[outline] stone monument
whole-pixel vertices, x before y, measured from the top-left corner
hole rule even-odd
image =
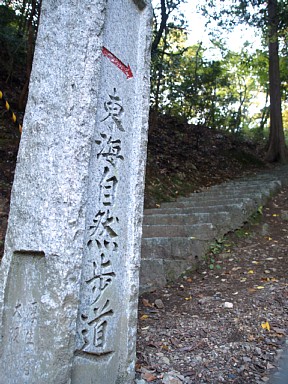
[[[10,214],[0,275],[0,311],[1,319],[0,384],[115,384],[132,384],[134,375],[138,285],[145,163],[149,104],[149,68],[151,17],[151,0],[43,0],[28,101],[12,193]]]

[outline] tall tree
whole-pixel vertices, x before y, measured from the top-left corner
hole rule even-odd
[[[151,83],[153,96],[154,96],[153,105],[155,111],[158,112],[161,97],[160,90],[163,79],[164,65],[164,58],[167,53],[167,50],[169,46],[169,34],[173,33],[178,30],[182,31],[185,24],[185,18],[178,10],[180,4],[185,2],[187,0],[159,0],[155,2],[153,17],[154,15],[152,50],[152,79]]]
[[[268,42],[269,52],[269,82],[270,104],[270,130],[267,155],[267,160],[271,162],[279,161],[284,163],[288,162],[288,154],[285,142],[281,109],[281,88],[279,64],[279,33],[285,29],[287,35],[288,17],[288,5],[286,0],[248,0],[232,0],[230,5],[224,4],[225,0],[219,0],[222,5],[222,9],[217,12],[216,3],[219,5],[218,0],[211,0],[201,7],[204,13],[214,19],[219,20],[218,25],[229,28],[237,23],[247,23],[260,29]]]
[[[223,59],[210,61],[207,57],[206,49],[200,44],[189,47],[179,55],[179,48],[181,44],[178,31],[177,35],[170,33],[167,43],[167,47],[161,63],[162,73],[162,79],[158,88],[152,87],[152,104],[156,101],[155,91],[158,95],[158,110],[179,117],[197,124],[202,124],[212,128],[238,132],[242,131],[251,124],[251,118],[247,112],[250,107],[253,96],[259,88],[258,73],[251,74],[251,70],[258,67],[255,62],[255,55],[251,55],[246,47],[240,53],[228,51],[222,47],[223,53]],[[184,38],[182,44],[186,43]]]
[[[278,33],[280,20],[277,0],[268,0],[268,35],[269,57],[269,82],[270,104],[270,123],[269,146],[266,156],[266,160],[270,162],[278,161],[283,162],[288,162],[288,156],[287,149],[285,145],[285,139],[283,127],[281,104],[281,91],[280,74],[279,57],[278,53],[279,49]]]
[[[180,4],[186,2],[186,0],[158,0],[155,4],[153,11],[153,22],[154,26],[153,30],[152,53],[152,57],[156,55],[161,41],[164,37],[165,33],[167,34],[167,29],[175,27],[183,27],[184,20],[183,15],[179,14],[175,17],[175,12],[177,12]],[[172,24],[171,22],[169,27],[168,22],[173,15],[174,12],[174,19]]]

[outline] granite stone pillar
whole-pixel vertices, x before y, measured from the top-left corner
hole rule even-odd
[[[132,384],[134,375],[138,285],[144,180],[149,102],[149,69],[151,17],[151,5],[149,0],[42,0],[41,17],[31,77],[29,94],[12,193],[10,213],[4,253],[0,273],[0,311],[1,318],[0,383],[11,384],[68,384]]]

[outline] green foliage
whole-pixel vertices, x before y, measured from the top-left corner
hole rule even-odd
[[[25,73],[29,78],[29,73],[28,69],[31,65],[39,19],[41,0],[0,0],[0,42],[1,46],[0,57],[1,72],[4,77],[6,82],[9,80],[21,80],[25,78]]]
[[[209,253],[213,254],[214,256],[222,252],[223,248],[224,248],[225,240],[221,238],[222,239],[218,239],[213,243],[211,244],[209,249]]]
[[[3,74],[4,71],[7,80],[12,76],[15,69],[19,67],[23,69],[25,61],[26,45],[25,38],[18,33],[18,27],[19,17],[12,8],[0,4],[0,43],[1,47],[0,56],[0,63]]]
[[[241,238],[249,238],[251,236],[251,232],[245,228],[242,228],[238,229],[234,232],[236,236],[236,237]]]
[[[218,60],[208,60],[205,56],[206,51],[201,44],[183,49],[186,37],[185,33],[177,30],[177,33],[170,33],[167,37],[166,48],[162,56],[154,57],[152,68],[152,93],[151,97],[152,107],[164,113],[180,117],[196,124],[202,124],[212,128],[226,130],[232,132],[245,132],[252,128],[261,125],[261,129],[255,132],[263,137],[264,128],[267,123],[267,108],[261,113],[261,109],[254,119],[249,112],[252,101],[260,90],[265,94],[267,90],[267,73],[263,68],[267,69],[268,62],[267,55],[261,52],[250,54],[246,45],[240,53],[228,51],[222,45],[223,58]]]
[[[225,258],[224,253],[222,252],[226,252],[226,255],[230,255],[230,249],[232,244],[227,242],[227,241],[226,237],[215,240],[215,242],[210,245],[208,253],[206,256],[206,258],[210,270],[221,269],[221,265],[219,264],[223,261],[218,260],[217,262],[217,256],[219,260],[218,254],[219,255],[223,253],[221,257],[222,259]]]
[[[266,161],[272,162],[276,161],[284,163],[288,161],[288,151],[285,145],[285,140],[281,112],[281,96],[283,99],[283,90],[281,93],[281,82],[287,84],[287,76],[283,78],[283,68],[281,73],[279,69],[281,65],[279,45],[287,49],[288,8],[288,4],[287,0],[255,0],[231,0],[230,2],[222,0],[211,0],[208,2],[200,0],[200,8],[208,20],[208,22],[214,21],[222,31],[230,29],[238,24],[245,24],[255,27],[262,35],[264,45],[269,47],[269,82],[270,108],[270,119],[269,123],[270,129],[269,135],[268,150],[266,156]],[[256,134],[264,133],[265,119],[267,122],[267,109],[263,107],[263,113],[261,113],[259,124],[260,128]],[[216,28],[212,32],[214,36],[220,33]],[[283,57],[288,56],[284,54]]]
[[[211,35],[211,41],[221,52],[222,57],[215,60],[207,59],[206,51],[201,43],[188,48],[185,27],[185,19],[176,10],[182,0],[177,0],[172,8],[169,0],[159,0],[158,17],[161,13],[161,19],[155,18],[154,38],[161,36],[158,40],[157,51],[152,51],[152,95],[151,100],[152,108],[158,112],[173,115],[190,122],[236,133],[243,133],[261,141],[268,138],[269,125],[271,125],[269,100],[268,95],[270,91],[268,73],[269,60],[267,48],[252,53],[251,47],[246,43],[241,52],[232,52],[227,49],[223,37],[223,29],[230,29],[240,23],[245,23],[258,28],[263,37],[263,44],[267,45],[268,40],[272,39],[269,26],[267,2],[263,0],[233,0],[229,2],[222,0],[199,1],[199,6],[207,17],[207,24],[212,23],[217,24],[219,29],[213,28]],[[287,3],[283,0],[273,0],[274,4],[278,2],[277,16],[279,20],[277,26],[281,42],[280,47],[283,54],[280,58],[282,89],[282,98],[287,100],[288,94],[287,30],[288,20]],[[254,99],[259,100],[259,108],[255,108]],[[173,22],[168,20],[173,12]],[[273,116],[273,122],[277,117]]]

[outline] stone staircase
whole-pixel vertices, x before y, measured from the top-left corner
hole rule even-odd
[[[165,286],[168,282],[174,280],[187,270],[195,268],[199,260],[204,257],[212,243],[229,232],[240,228],[259,207],[265,205],[271,196],[275,194],[283,187],[288,185],[288,166],[282,166],[269,171],[262,172],[256,175],[223,183],[219,185],[213,186],[203,192],[193,193],[187,197],[180,197],[175,202],[163,203],[160,208],[144,210],[140,283],[140,292],[151,291],[157,288]]]

